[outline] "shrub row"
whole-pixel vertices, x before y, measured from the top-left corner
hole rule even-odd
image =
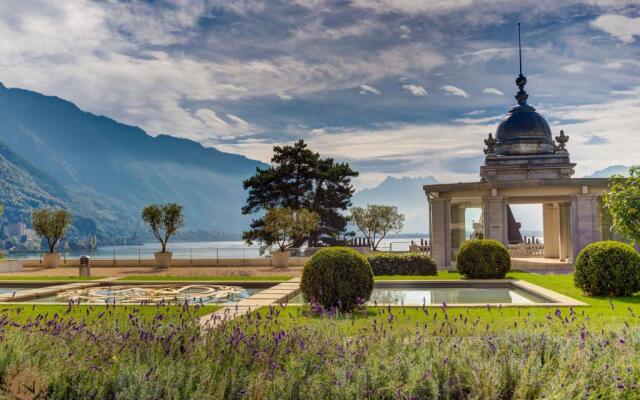
[[[374,275],[437,275],[437,267],[434,261],[426,254],[413,253],[405,254],[381,253],[375,253],[367,257],[372,269]]]

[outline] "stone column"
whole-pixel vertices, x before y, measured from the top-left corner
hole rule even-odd
[[[452,256],[457,253],[457,252],[466,240],[465,231],[465,212],[466,206],[463,204],[451,204],[450,212],[450,216],[451,224],[450,222],[451,236],[451,242]]]
[[[571,223],[570,203],[559,203],[560,241],[560,259],[563,261],[573,262],[572,254]]]
[[[503,196],[482,197],[483,219],[484,238],[496,240],[508,245],[507,204]]]
[[[559,224],[560,226],[559,208],[557,204],[550,203],[546,204],[543,204],[543,225],[544,247],[544,258],[560,258],[560,235]]]
[[[438,267],[449,267],[451,264],[451,239],[450,216],[450,198],[430,197],[431,209],[431,230],[430,234],[431,240],[431,253],[435,262]]]
[[[586,246],[591,243],[601,240],[601,230],[599,226],[598,211],[598,196],[594,194],[585,193],[581,194],[576,194],[571,196],[571,233],[573,252],[573,258],[575,259],[581,250]]]

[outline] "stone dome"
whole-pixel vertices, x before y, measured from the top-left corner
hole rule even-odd
[[[503,118],[498,127],[496,133],[496,138],[495,153],[498,155],[518,155],[541,154],[549,154],[554,153],[554,144],[550,128],[546,121],[541,115],[536,112],[534,107],[530,106],[526,103],[528,96],[524,89],[526,82],[526,78],[520,74],[516,82],[520,89],[515,97],[518,101],[518,105],[510,109],[507,115]]]

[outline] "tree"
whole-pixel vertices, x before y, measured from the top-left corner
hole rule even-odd
[[[306,209],[296,210],[292,208],[273,208],[268,210],[264,217],[264,226],[265,232],[275,241],[272,243],[264,243],[268,245],[276,244],[281,252],[292,247],[299,239],[307,236],[317,228],[319,221],[319,215]]]
[[[371,245],[373,251],[376,251],[380,243],[388,233],[393,231],[398,232],[402,229],[405,219],[404,215],[399,213],[397,206],[377,205],[371,205],[367,204],[366,208],[358,207],[351,208],[351,219],[362,233]]]
[[[313,231],[295,240],[292,247],[300,247],[306,240],[312,247],[324,243],[334,243],[346,232],[348,218],[341,212],[348,209],[354,189],[350,178],[358,176],[358,172],[352,170],[347,163],[337,163],[331,158],[322,159],[319,154],[308,149],[307,144],[301,140],[290,146],[275,146],[271,161],[272,165],[265,169],[257,168],[255,175],[243,182],[244,189],[249,191],[246,204],[242,209],[242,213],[246,215],[262,212],[274,208],[290,208],[294,210],[306,209],[316,213],[319,217],[318,225]],[[244,232],[243,237],[247,242],[260,241],[267,243],[275,243],[275,238],[265,230],[264,216],[251,221],[250,230]]]
[[[67,211],[63,209],[54,210],[54,209],[45,208],[45,209],[34,210],[32,213],[32,224],[34,229],[37,234],[45,238],[48,247],[49,253],[54,253],[56,246],[65,233],[71,221],[71,214]]]
[[[164,205],[152,204],[145,207],[142,211],[142,220],[149,226],[153,233],[160,243],[162,247],[162,253],[166,253],[166,248],[169,238],[177,232],[184,224],[184,219],[182,213],[182,206],[175,203],[169,203]]]
[[[613,228],[630,241],[637,244],[640,243],[640,166],[632,166],[629,171],[629,177],[625,177],[621,175],[615,175],[610,178],[609,186],[609,190],[604,196],[605,207],[609,210],[613,219]]]

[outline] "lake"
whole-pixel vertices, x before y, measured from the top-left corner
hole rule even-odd
[[[210,242],[170,242],[167,249],[173,253],[173,257],[179,259],[232,258],[253,258],[267,256],[260,254],[260,249],[258,245],[249,246],[242,241],[214,241]],[[133,246],[101,246],[96,250],[91,252],[70,250],[63,255],[67,258],[78,258],[83,255],[88,255],[94,259],[152,259],[154,253],[160,250],[160,245],[156,242]],[[383,239],[379,247],[380,250],[395,251],[408,251],[411,241],[420,242],[420,238],[393,238],[391,239]],[[39,258],[39,254],[32,252],[7,253],[8,258]]]

